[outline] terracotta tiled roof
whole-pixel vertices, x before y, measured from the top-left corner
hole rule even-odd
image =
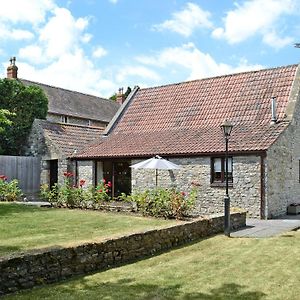
[[[150,156],[155,154],[176,155],[190,155],[220,152],[224,152],[224,142],[220,126],[225,118],[233,123],[234,127],[230,141],[230,151],[257,151],[266,150],[276,139],[281,132],[290,124],[284,117],[296,71],[297,65],[242,73],[198,80],[151,88],[141,89],[136,93],[122,116],[108,137],[102,138],[100,142],[85,149],[78,157],[84,158],[95,157],[133,157]],[[277,96],[277,114],[279,122],[271,126],[271,96]]]
[[[62,124],[54,123],[44,120],[35,120],[44,132],[45,137],[47,137],[54,146],[65,155],[69,156],[73,154],[75,150],[79,151],[80,150],[96,140],[100,138],[102,131],[103,133],[104,128],[94,127],[86,127],[77,125],[67,124]]]
[[[48,112],[51,113],[88,119],[102,121],[108,123],[116,113],[120,106],[117,102],[94,96],[78,92],[56,87],[40,83],[30,81],[22,79],[19,79],[23,84],[28,85],[36,85],[43,89],[47,96],[49,101],[48,106]]]

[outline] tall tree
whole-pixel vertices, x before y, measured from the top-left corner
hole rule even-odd
[[[6,118],[13,123],[4,125],[4,131],[2,134],[0,141],[0,150],[2,154],[13,155],[20,155],[31,128],[31,126],[35,118],[42,119],[46,118],[48,107],[48,100],[43,90],[36,86],[26,86],[17,80],[2,79],[0,82],[0,109],[8,110],[12,114],[6,115]]]

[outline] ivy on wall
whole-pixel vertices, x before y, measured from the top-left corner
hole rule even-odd
[[[5,79],[0,79],[0,110],[4,109],[10,112],[11,114],[5,116],[11,121],[11,124],[5,124],[2,126],[4,130],[0,134],[0,154],[13,155],[20,155],[29,133],[34,119],[45,119],[47,114],[48,106],[48,100],[43,90],[37,86],[26,86],[21,82],[17,80]]]

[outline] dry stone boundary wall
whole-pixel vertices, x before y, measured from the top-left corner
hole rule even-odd
[[[224,216],[216,216],[216,217],[204,219],[198,219],[161,229],[142,232],[100,242],[94,243],[87,243],[74,247],[38,250],[33,253],[27,253],[14,257],[0,258],[0,296],[9,293],[43,284],[56,282],[76,275],[87,274],[91,272],[104,270],[115,266],[160,253],[164,251],[223,231]],[[246,213],[241,212],[231,214],[231,220],[232,228],[239,228],[246,225]]]

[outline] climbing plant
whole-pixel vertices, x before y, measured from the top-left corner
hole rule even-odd
[[[48,100],[43,90],[37,86],[25,86],[20,80],[0,79],[0,109],[10,112],[5,114],[5,116],[8,121],[1,125],[3,129],[0,141],[0,154],[15,155],[20,155],[29,133],[34,119],[45,119],[47,114],[48,106]]]

